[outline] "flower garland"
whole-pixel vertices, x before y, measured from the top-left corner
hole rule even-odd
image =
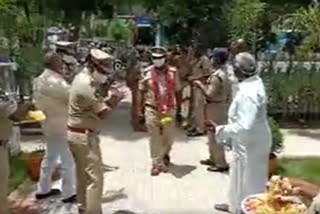
[[[159,84],[159,75],[155,68],[153,69],[151,73],[152,89],[156,103],[157,110],[162,114],[166,114],[173,108],[174,104],[174,78],[170,71],[169,73],[169,69],[168,67],[164,69],[166,69],[163,73],[165,76],[165,91],[164,95],[160,95]]]

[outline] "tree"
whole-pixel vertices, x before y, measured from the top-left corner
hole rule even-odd
[[[252,47],[253,52],[256,52],[257,43],[263,36],[263,25],[267,7],[267,4],[258,0],[234,0],[225,4],[223,10],[224,16],[226,20],[226,26],[228,29],[231,40],[235,40],[239,38],[245,39]]]
[[[208,0],[164,0],[160,1],[156,0],[140,0],[142,4],[147,10],[149,14],[153,14],[153,15],[157,22],[158,22],[165,26],[171,35],[170,35],[172,42],[175,42],[188,45],[195,40],[198,42],[204,43],[212,38],[215,38],[213,34],[208,38],[208,30],[204,33],[203,27],[209,25],[210,22],[212,26],[218,26],[217,23],[221,22],[221,7],[222,3],[229,0],[214,0],[216,1]]]
[[[310,6],[307,8],[301,8],[294,13],[284,17],[280,23],[280,28],[290,29],[295,32],[300,32],[306,35],[302,42],[299,52],[304,55],[307,53],[313,52],[320,49],[320,7]]]

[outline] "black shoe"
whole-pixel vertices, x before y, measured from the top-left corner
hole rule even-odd
[[[45,199],[49,197],[61,194],[61,191],[58,189],[50,189],[52,190],[48,193],[44,194],[36,194],[35,196],[37,200],[40,200]]]
[[[197,137],[202,136],[205,134],[197,131],[194,132],[188,132],[187,135],[189,137]]]
[[[224,172],[228,172],[229,171],[229,167],[222,167],[212,166],[206,169],[211,172],[222,172],[220,173]]]
[[[72,195],[71,197],[64,199],[62,199],[62,202],[65,203],[76,203],[77,201],[77,196],[76,195]]]
[[[219,211],[226,212],[230,213],[230,208],[228,204],[216,204],[214,207],[215,209]]]
[[[165,155],[163,159],[163,163],[168,167],[170,165],[171,161],[170,160],[170,156],[169,155]]]
[[[215,166],[215,165],[214,161],[213,161],[209,159],[205,160],[201,160],[200,163],[200,164],[205,165],[211,166]]]

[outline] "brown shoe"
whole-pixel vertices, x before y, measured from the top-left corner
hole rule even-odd
[[[201,159],[200,164],[205,165],[211,166],[215,166],[214,160],[213,162],[211,159],[205,159],[207,160],[202,160]]]
[[[169,155],[165,155],[163,159],[164,166],[165,165],[168,167],[170,165],[171,161],[170,160],[170,156]]]
[[[169,172],[169,168],[164,164],[162,164],[158,167],[160,167],[161,172],[168,173]]]
[[[216,204],[214,207],[215,209],[219,211],[226,212],[230,213],[230,208],[228,204]]]
[[[151,172],[151,176],[157,176],[161,173],[161,169],[160,169],[159,165],[154,164],[152,167]]]

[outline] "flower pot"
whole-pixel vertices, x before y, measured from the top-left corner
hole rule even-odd
[[[30,155],[27,159],[27,164],[28,172],[29,176],[32,181],[38,181],[40,174],[40,170],[41,164],[43,157],[44,156],[38,155]]]
[[[269,157],[268,168],[268,170],[269,176],[273,174],[276,168],[277,164],[277,155],[273,153],[271,153]]]
[[[41,163],[43,159],[44,153],[43,151],[38,151],[40,152],[35,152],[27,155],[25,158],[25,160],[27,164],[28,174],[31,180],[36,182],[37,181],[39,180],[40,175]],[[59,170],[61,166],[58,166],[53,170],[52,175],[52,181],[56,181],[60,179],[61,178],[60,171],[61,170]]]

